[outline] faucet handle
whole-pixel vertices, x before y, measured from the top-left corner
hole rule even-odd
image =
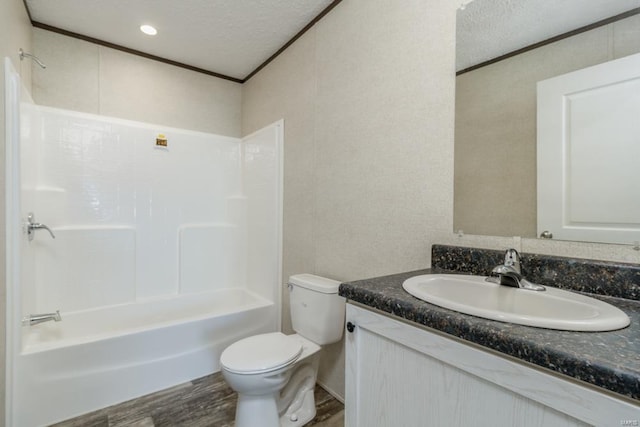
[[[33,240],[35,231],[40,229],[44,229],[48,231],[53,239],[55,239],[55,236],[53,232],[49,227],[44,224],[35,222],[35,217],[33,213],[29,213],[27,217],[27,222],[26,226],[27,230],[28,240],[31,241]]]
[[[507,249],[505,253],[504,266],[511,267],[518,273],[521,274],[520,258],[519,253],[515,249],[511,248]]]

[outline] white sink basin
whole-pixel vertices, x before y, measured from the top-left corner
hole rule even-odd
[[[544,328],[574,331],[609,331],[623,328],[629,325],[630,321],[627,315],[616,307],[596,299],[547,286],[545,291],[535,291],[519,289],[485,281],[486,277],[448,274],[418,275],[408,279],[403,284],[403,288],[412,295],[427,302],[452,310],[493,320]]]

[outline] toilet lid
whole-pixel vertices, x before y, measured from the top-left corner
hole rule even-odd
[[[302,351],[302,346],[299,341],[283,334],[278,332],[252,336],[241,340],[231,345],[223,351],[220,360],[223,367],[231,372],[249,374],[253,373],[266,372],[277,369],[292,363],[299,358]]]

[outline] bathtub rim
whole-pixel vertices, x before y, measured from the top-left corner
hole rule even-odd
[[[68,315],[75,315],[94,314],[111,309],[168,301],[184,296],[195,297],[202,295],[208,295],[230,290],[240,292],[251,297],[250,302],[211,312],[181,317],[164,321],[150,323],[146,325],[87,335],[80,337],[69,338],[58,341],[32,344],[28,343],[29,329],[22,332],[21,346],[18,353],[21,357],[64,348],[78,347],[86,344],[108,339],[134,335],[148,330],[179,325],[206,319],[233,314],[249,310],[276,305],[276,302],[267,299],[245,288],[225,288],[220,290],[180,295],[167,295],[136,301],[69,312]],[[63,320],[66,313],[62,312]],[[38,328],[37,325],[30,328]]]

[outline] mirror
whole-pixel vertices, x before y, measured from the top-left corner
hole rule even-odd
[[[454,231],[480,235],[537,237],[536,85],[539,81],[640,52],[640,0],[542,0],[534,2],[527,0],[474,0],[458,11],[456,101],[454,188]],[[503,55],[507,57],[486,65],[481,65]],[[520,54],[506,55],[520,49]]]

